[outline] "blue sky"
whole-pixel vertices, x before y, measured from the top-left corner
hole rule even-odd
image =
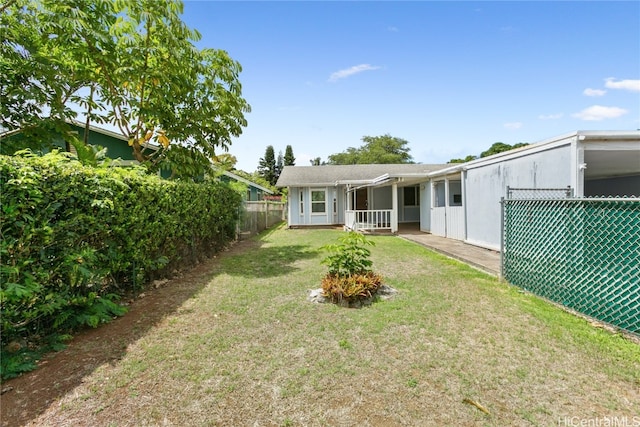
[[[415,163],[446,163],[449,159],[479,153],[494,143],[535,142],[577,130],[628,130],[640,128],[640,2],[592,2],[588,1],[524,2],[245,2],[191,1],[185,1],[183,21],[203,34],[198,46],[224,49],[242,65],[243,95],[252,106],[244,133],[234,141],[229,152],[238,158],[237,168],[253,172],[269,144],[278,152],[291,145],[298,165],[307,166],[311,158],[328,156],[362,144],[361,137],[387,134],[407,140]]]

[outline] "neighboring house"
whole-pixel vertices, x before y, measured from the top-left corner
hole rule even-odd
[[[569,197],[611,196],[615,197],[640,196],[640,131],[577,131],[517,149],[465,163],[444,165],[370,165],[285,167],[276,185],[289,188],[289,226],[318,225],[343,225],[350,228],[371,230],[384,229],[397,233],[398,223],[409,222],[418,223],[421,231],[470,243],[495,250],[500,250],[501,229],[501,199],[507,196],[508,188],[549,189],[565,189]]]
[[[132,148],[128,144],[128,140],[122,134],[91,125],[89,129],[88,143],[94,145],[101,146],[107,149],[107,156],[112,159],[119,159],[118,166],[126,166],[138,164],[138,161],[134,157]],[[220,179],[227,182],[232,181],[242,182],[247,185],[247,189],[245,200],[250,201],[258,201],[263,199],[265,195],[272,195],[273,191],[230,172],[223,171]],[[75,148],[61,137],[53,137],[53,145],[63,151],[75,153]],[[21,135],[19,130],[0,133],[0,144],[10,140],[20,143]],[[85,124],[75,121],[70,121],[69,123],[73,131],[77,132],[77,135],[80,140],[84,140]],[[156,146],[149,144],[147,147],[152,150],[157,150]],[[169,173],[165,171],[161,174],[164,178],[168,177]],[[28,148],[28,143],[25,141],[22,148]]]
[[[247,185],[247,191],[245,197],[245,201],[261,201],[269,198],[273,195],[273,191],[267,188],[246,179],[231,172],[227,171],[223,171],[222,175],[220,179],[226,182],[231,181],[235,181],[243,183]]]

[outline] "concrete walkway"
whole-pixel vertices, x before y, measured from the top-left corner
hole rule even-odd
[[[467,244],[461,241],[437,236],[411,228],[399,227],[398,236],[417,243],[447,256],[458,260],[487,273],[497,277],[501,277],[501,261],[499,252]]]

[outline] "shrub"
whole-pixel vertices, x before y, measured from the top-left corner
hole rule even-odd
[[[382,283],[382,276],[372,271],[372,262],[369,258],[372,252],[365,246],[371,246],[375,244],[361,233],[350,231],[338,239],[340,243],[327,245],[320,248],[330,253],[321,263],[328,265],[328,272],[322,280],[323,295],[335,303],[344,303],[349,304],[374,296]]]
[[[120,296],[135,291],[148,280],[166,275],[174,269],[190,265],[222,248],[235,237],[235,225],[241,201],[240,195],[223,183],[196,184],[167,181],[136,168],[112,167],[98,168],[84,166],[65,155],[53,152],[44,156],[0,156],[0,184],[2,191],[0,250],[0,292],[2,364],[1,378],[6,378],[29,368],[38,348],[47,342],[55,344],[55,337],[62,337],[81,326],[94,327],[124,313],[125,309],[117,303]]]
[[[362,274],[357,274],[346,276],[340,276],[332,274],[327,274],[322,280],[322,285],[323,295],[335,303],[349,303],[374,296],[378,289],[382,284],[382,277],[376,273],[370,272]]]

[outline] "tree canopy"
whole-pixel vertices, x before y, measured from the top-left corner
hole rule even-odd
[[[250,106],[242,96],[239,76],[242,67],[223,50],[208,48],[199,49],[194,45],[202,36],[182,23],[183,2],[171,0],[6,0],[0,6],[0,27],[3,37],[0,47],[0,124],[5,130],[19,129],[37,139],[51,138],[50,131],[69,132],[66,121],[79,116],[86,118],[86,123],[111,124],[127,138],[137,160],[154,170],[160,167],[169,167],[179,175],[201,174],[218,149],[228,151],[232,137],[239,136],[247,123],[244,114],[250,111]],[[158,145],[158,150],[148,150],[149,144]]]
[[[413,158],[409,153],[410,149],[408,146],[409,142],[401,138],[393,137],[388,134],[380,136],[365,136],[361,139],[364,143],[360,148],[349,147],[345,152],[329,155],[327,164],[334,165],[365,164],[388,164],[413,163]]]
[[[528,145],[527,143],[517,143],[513,145],[506,144],[501,142],[496,142],[488,149],[482,152],[479,157],[475,155],[467,155],[464,159],[460,158],[456,158],[449,160],[449,163],[463,163],[481,158],[487,157],[496,154],[518,148]]]

